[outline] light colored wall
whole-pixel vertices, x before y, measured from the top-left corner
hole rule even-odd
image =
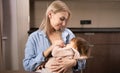
[[[23,70],[23,66],[22,62],[24,55],[24,51],[25,45],[28,35],[28,33],[27,33],[29,29],[29,0],[3,0],[3,36],[5,40],[6,41],[2,42],[3,46],[2,49],[3,47],[3,57],[4,63],[3,63],[5,71],[6,70]]]
[[[120,27],[119,23],[120,24],[119,18],[120,20],[120,2],[108,1],[103,1],[101,2],[97,1],[99,2],[94,1],[90,2],[73,2],[71,1],[68,3],[70,8],[71,8],[73,15],[72,14],[72,19],[71,19],[69,27],[84,27],[91,28],[89,27],[96,28],[107,28],[116,27]],[[91,25],[87,25],[81,26],[80,24],[80,20],[92,20],[92,24]]]
[[[18,35],[17,33],[18,37],[17,36],[18,40],[18,49],[17,47],[18,51],[19,65],[19,70],[25,70],[23,69],[23,65],[22,61],[23,63],[24,54],[24,50],[26,42],[28,37],[29,25],[29,0],[17,0],[16,4],[17,6],[17,23],[18,27],[17,25],[18,31],[17,29],[18,33],[17,31]]]
[[[18,34],[17,36],[18,32],[18,28],[16,27],[18,27],[17,22],[17,18],[16,14],[17,16],[17,11],[16,0],[10,0],[10,27],[6,27],[11,29],[10,30],[10,32],[9,30],[10,34],[9,32],[10,38],[7,39],[10,39],[10,46],[12,46],[8,48],[11,50],[7,53],[11,52],[11,58],[10,56],[11,62],[11,69],[14,70],[18,70],[19,68],[19,62],[18,49],[18,44],[19,46],[18,41]],[[7,49],[6,48],[6,50],[7,50]]]
[[[78,28],[82,27],[85,28],[83,27],[88,28],[105,28],[120,27],[120,20],[119,22],[120,16],[120,0],[95,0],[89,1],[91,0],[86,1],[82,0],[69,0],[65,1],[71,10],[72,12],[72,17],[69,23],[68,27],[73,27]],[[47,5],[52,1],[35,1],[35,27],[39,27],[40,24],[42,19],[43,15],[45,12]],[[92,22],[92,24],[91,25],[87,25],[81,26],[80,24],[80,20],[91,20]]]
[[[34,11],[35,9],[35,14],[33,15],[35,15],[34,19],[35,17],[34,21],[36,22],[32,25],[34,25],[34,27],[39,27],[40,24],[42,20],[44,15],[45,15],[45,10],[46,12],[47,7],[50,3],[51,2],[53,1],[42,1],[36,0],[35,2],[35,6],[34,9],[35,7]]]

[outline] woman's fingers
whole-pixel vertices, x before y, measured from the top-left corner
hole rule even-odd
[[[57,63],[51,65],[51,69],[53,72],[62,73],[66,73],[66,71],[73,67],[75,62],[77,62],[75,60],[71,59],[72,60],[68,59],[64,59],[64,61],[60,60],[57,61]]]
[[[65,73],[64,70],[63,66],[59,71],[58,69],[58,73]]]
[[[51,67],[52,72],[56,72],[61,73],[59,72],[62,68],[62,66],[53,66],[55,67]]]
[[[58,62],[51,65],[51,69],[54,73],[55,72],[61,73],[63,67],[62,63],[63,62],[59,60]]]

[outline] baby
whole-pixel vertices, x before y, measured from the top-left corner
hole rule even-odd
[[[61,40],[58,41],[62,43],[59,45],[57,45],[53,48],[52,53],[52,57],[50,58],[49,59],[46,63],[45,66],[46,67],[42,69],[41,72],[44,73],[55,73],[50,70],[51,66],[51,64],[55,63],[57,60],[62,59],[60,60],[69,59],[77,59],[75,60],[87,59],[88,58],[87,53],[88,55],[89,43],[87,41],[82,38],[78,37],[74,37],[76,38],[71,39],[70,43],[65,46],[64,47],[64,42]],[[66,73],[73,73],[72,69],[73,68],[69,69]]]

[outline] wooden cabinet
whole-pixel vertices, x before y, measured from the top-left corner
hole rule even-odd
[[[91,56],[92,56],[94,57],[87,60],[86,69],[83,70],[83,73],[120,73],[119,67],[120,65],[120,32],[116,32],[112,33],[114,32],[110,33],[111,32],[105,33],[81,33],[78,32],[74,34],[77,36],[79,36],[84,38],[90,42],[90,43],[94,45],[93,50],[92,48]]]

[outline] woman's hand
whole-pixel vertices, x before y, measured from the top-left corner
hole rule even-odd
[[[61,59],[57,60],[57,62],[53,64],[52,64],[51,68],[52,72],[63,73],[67,73],[65,72],[71,68],[76,65],[76,60],[74,59],[66,59],[62,60],[64,59]]]

